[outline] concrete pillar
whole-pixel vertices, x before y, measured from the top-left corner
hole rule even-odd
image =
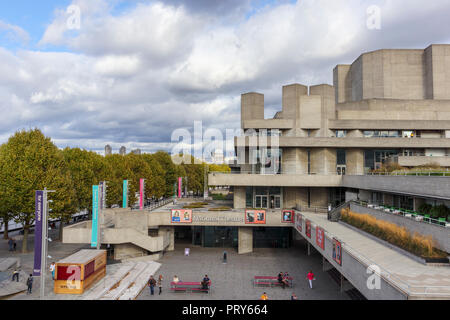
[[[175,235],[174,227],[160,227],[158,230],[158,236],[164,236],[168,234],[169,234],[169,245],[166,250],[171,251],[175,250],[174,249],[174,243],[175,239],[174,235]]]
[[[246,188],[244,187],[239,187],[235,186],[234,189],[233,199],[234,201],[234,209],[245,209],[246,207]]]
[[[388,194],[384,193],[383,196],[383,201],[384,205],[390,206],[394,206],[394,196],[392,194]]]
[[[281,165],[283,174],[307,174],[308,170],[308,158],[307,149],[299,148],[283,148],[282,163]]]
[[[311,254],[311,245],[308,241],[307,243],[307,255],[310,256]]]
[[[346,174],[349,175],[363,175],[364,173],[364,151],[361,149],[347,149],[346,158]]]
[[[311,192],[311,204],[310,202],[311,207],[320,207],[325,208],[323,207],[328,207],[329,200],[328,193],[329,195],[328,188],[310,188]]]
[[[282,113],[284,119],[298,119],[300,95],[307,95],[308,87],[300,84],[292,84],[290,85],[283,86],[282,91]],[[298,127],[297,123],[295,127]]]
[[[425,203],[425,199],[419,198],[414,197],[413,202],[413,209],[414,211],[418,211],[419,207],[423,204]]]
[[[301,187],[284,187],[283,190],[283,208],[285,209],[289,209],[303,207],[307,207],[308,203],[308,197],[307,188]]]
[[[349,78],[349,74],[351,66],[352,65],[337,65],[333,71],[333,85],[335,89],[335,102],[338,103],[344,103],[348,101],[347,96],[348,96],[347,91],[347,78]]]
[[[311,150],[311,154],[310,158],[311,166],[311,173],[320,174],[336,174],[337,156],[336,149],[328,148],[315,148]]]
[[[241,95],[241,128],[244,128],[244,120],[264,120],[264,95],[259,93],[248,93]]]
[[[333,269],[333,265],[330,263],[328,261],[324,256],[322,256],[322,260],[323,270],[325,272],[329,270]]]
[[[249,253],[253,252],[253,228],[251,227],[239,227],[238,230],[238,254],[242,254]]]

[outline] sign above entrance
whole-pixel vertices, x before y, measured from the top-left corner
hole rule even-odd
[[[192,223],[192,210],[176,209],[172,209],[171,212],[171,223]]]
[[[245,223],[248,224],[266,224],[266,211],[264,210],[246,210],[245,213]]]
[[[282,222],[285,223],[294,223],[294,218],[295,214],[294,210],[282,210]]]

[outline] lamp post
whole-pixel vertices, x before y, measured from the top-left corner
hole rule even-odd
[[[54,201],[50,200],[47,200],[48,194],[49,193],[57,192],[53,190],[47,190],[47,188],[44,188],[43,193],[43,201],[42,224],[42,242],[41,259],[40,282],[40,300],[44,300],[45,296],[45,278],[47,266],[47,262],[48,240],[48,218],[49,208],[48,203]]]

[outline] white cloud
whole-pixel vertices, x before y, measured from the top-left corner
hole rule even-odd
[[[7,23],[1,20],[0,21],[0,33],[5,32],[7,37],[9,40],[22,43],[26,43],[29,42],[30,38],[29,34],[23,29],[21,27]]]
[[[443,0],[435,0],[429,7],[416,0],[378,1],[382,11],[382,30],[373,32],[366,28],[366,8],[375,1],[321,0],[303,0],[295,4],[285,3],[254,9],[248,17],[248,1],[241,5],[235,1],[225,8],[230,15],[217,11],[223,4],[216,1],[206,10],[200,10],[192,0],[182,6],[182,0],[173,0],[171,5],[161,3],[139,4],[117,14],[108,2],[101,0],[76,0],[72,2],[81,8],[81,29],[67,30],[67,12],[63,9],[55,10],[54,20],[50,23],[39,44],[50,49],[52,45],[66,47],[70,52],[35,51],[27,50],[12,52],[0,47],[0,111],[5,116],[0,119],[0,137],[17,129],[39,126],[58,143],[100,149],[107,143],[118,147],[123,144],[135,148],[156,150],[169,141],[173,129],[182,127],[191,128],[194,120],[202,120],[205,127],[235,128],[240,126],[240,93],[259,90],[265,95],[268,116],[281,108],[281,85],[297,82],[309,85],[332,82],[332,68],[339,63],[350,63],[364,51],[394,47],[412,47],[423,48],[434,42],[443,42],[448,39],[450,4]]]

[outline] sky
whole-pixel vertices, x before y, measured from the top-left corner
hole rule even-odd
[[[425,2],[421,0],[226,0],[168,0],[164,1],[106,0],[17,0],[0,2],[0,144],[4,142],[18,130],[38,127],[60,147],[78,147],[99,152],[109,143],[116,154],[122,144],[129,150],[139,148],[144,152],[171,151],[172,134],[179,128],[193,131],[194,121],[201,121],[204,130],[214,128],[222,131],[240,128],[240,94],[248,92],[259,92],[265,94],[265,114],[268,119],[281,109],[281,91],[283,85],[298,83],[306,85],[332,84],[333,68],[338,64],[351,64],[361,53],[384,48],[423,48],[436,43],[450,43],[450,0],[436,0]]]

